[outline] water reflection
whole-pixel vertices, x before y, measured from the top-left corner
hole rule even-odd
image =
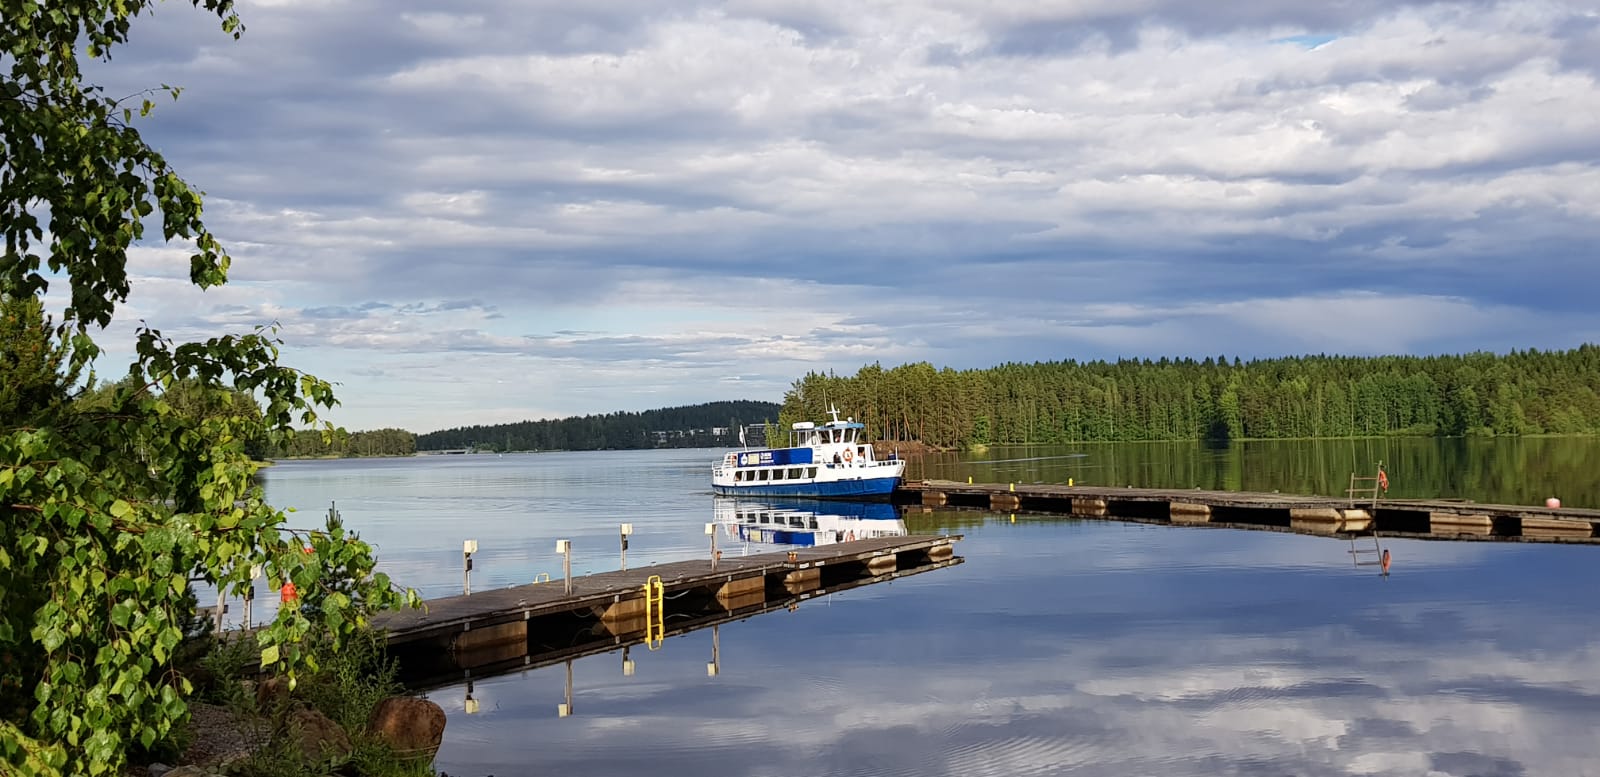
[[[657,654],[635,650],[637,675],[624,678],[610,656],[573,662],[577,716],[557,721],[550,710],[565,697],[565,667],[478,683],[479,696],[494,715],[458,716],[459,690],[442,691],[436,699],[453,713],[439,765],[452,774],[503,773],[514,763],[562,774],[618,774],[647,769],[656,774],[1090,774],[1584,774],[1600,751],[1589,732],[1600,723],[1600,647],[1589,599],[1600,579],[1589,548],[1390,542],[1409,574],[1383,580],[1351,573],[1347,540],[1274,533],[1192,530],[1118,523],[1029,520],[963,515],[965,565],[938,575],[924,575],[754,620],[722,625],[717,646],[706,631],[687,635]],[[719,673],[708,678],[703,664],[720,647]]]
[[[727,537],[746,543],[748,551],[768,550],[762,546],[775,545],[807,547],[829,545],[853,540],[907,535],[906,526],[894,505],[881,502],[858,502],[768,498],[756,499],[714,496],[713,511],[714,522]]]
[[[805,604],[670,637],[661,650],[620,652],[571,657],[574,716],[556,717],[567,696],[567,663],[473,680],[471,715],[462,674],[428,692],[451,716],[435,766],[453,775],[868,775],[1165,774],[1579,775],[1600,773],[1600,623],[1593,604],[1600,579],[1597,547],[1383,540],[1396,565],[1387,580],[1352,563],[1347,540],[1275,532],[1196,529],[1091,520],[943,510],[902,516],[909,534],[962,533],[960,567],[844,591]],[[617,524],[635,523],[627,566],[705,557],[707,451],[648,451],[280,465],[267,476],[273,503],[319,512],[336,499],[349,524],[377,543],[395,579],[443,594],[459,592],[461,540],[482,541],[474,587],[520,584],[560,567],[549,547],[562,536],[579,548],[575,571],[617,569]],[[1245,445],[1220,453],[1168,445],[1083,447],[1089,458],[1008,462],[1049,452],[1001,450],[929,475],[958,480],[1081,482],[1339,494],[1358,463],[1388,460],[1399,494],[1535,504],[1553,493],[1576,505],[1600,504],[1600,445],[1589,439],[1426,444],[1394,441]],[[705,671],[715,650],[718,673]]]
[[[806,601],[828,598],[876,584],[890,582],[964,563],[964,558],[955,556],[876,573],[861,566],[841,564],[812,584],[796,588],[772,578],[765,590],[733,600],[699,597],[666,612],[665,621],[655,630],[643,619],[606,622],[561,615],[542,618],[529,622],[525,639],[495,642],[478,648],[453,644],[446,649],[425,641],[401,645],[391,649],[401,668],[401,679],[414,690],[460,685],[465,677],[463,711],[476,715],[479,706],[474,694],[475,683],[485,678],[566,663],[569,672],[575,659],[621,651],[622,675],[631,677],[635,669],[630,650],[643,644],[651,653],[677,643],[676,638],[709,628],[712,632],[711,659],[707,666],[708,677],[720,672],[720,626],[776,611],[794,612]],[[569,683],[566,705],[562,717],[572,713],[571,688]]]

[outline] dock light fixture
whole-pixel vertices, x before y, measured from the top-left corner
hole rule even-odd
[[[464,712],[469,715],[478,713],[480,709],[479,702],[473,695],[473,681],[467,680],[466,691],[463,703]]]
[[[625,572],[627,568],[626,556],[629,544],[629,537],[633,532],[633,525],[630,523],[621,523],[620,530],[621,564],[620,569]]]
[[[635,672],[635,662],[629,657],[630,647],[625,645],[622,652],[622,670],[623,676],[628,677],[634,676]]]
[[[565,539],[558,539],[556,542],[556,552],[563,556],[564,591],[568,595],[572,594],[571,560],[571,554],[570,541]]]
[[[470,582],[470,574],[473,567],[472,555],[478,551],[478,541],[469,539],[463,541],[463,567],[464,571],[463,588],[464,595],[470,595],[471,591]]]
[[[243,594],[243,628],[248,632],[252,627],[252,606],[254,595],[255,580],[262,576],[263,570],[262,565],[252,565],[250,571],[250,579],[248,585]]]

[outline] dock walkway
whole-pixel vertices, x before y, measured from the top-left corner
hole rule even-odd
[[[571,594],[561,579],[429,600],[424,609],[380,614],[373,625],[387,631],[390,648],[416,641],[441,641],[457,649],[528,639],[528,622],[560,615],[599,622],[620,632],[630,631],[646,618],[646,582],[659,576],[664,611],[677,609],[682,598],[702,603],[709,599],[722,603],[724,609],[736,609],[765,601],[767,586],[782,587],[792,593],[821,588],[824,572],[839,568],[841,574],[864,577],[949,559],[959,535],[921,535],[866,539],[823,546],[720,559],[713,570],[710,559],[667,563],[572,578]]]
[[[945,505],[1067,514],[1080,516],[1142,519],[1189,525],[1209,524],[1278,527],[1320,534],[1375,533],[1443,539],[1487,539],[1600,543],[1600,510],[1533,506],[1481,504],[1465,500],[1429,499],[1358,499],[1273,493],[1042,484],[973,483],[939,480],[906,481],[892,496],[897,503],[918,503],[928,506]]]

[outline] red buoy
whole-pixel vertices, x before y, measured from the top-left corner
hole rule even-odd
[[[1389,549],[1384,549],[1381,555],[1381,571],[1386,575],[1389,573],[1391,561]]]

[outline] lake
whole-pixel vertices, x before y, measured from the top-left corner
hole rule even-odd
[[[429,691],[451,718],[435,766],[453,775],[723,775],[1311,774],[1440,775],[1600,774],[1600,638],[1594,598],[1600,590],[1600,548],[1541,544],[1384,540],[1395,561],[1390,577],[1351,564],[1348,541],[1280,533],[1186,528],[964,511],[906,515],[912,533],[961,533],[959,566],[849,591],[630,652],[631,677],[617,652],[571,662],[572,715],[557,716],[567,697],[568,668],[562,665],[474,681],[475,714],[466,714],[466,683]],[[430,597],[461,592],[461,541],[476,538],[474,590],[529,582],[539,573],[561,574],[555,539],[572,539],[574,573],[618,568],[618,524],[633,523],[629,567],[706,556],[703,525],[713,519],[708,471],[719,450],[663,450],[279,463],[264,475],[270,502],[302,511],[293,524],[314,527],[333,500],[348,524],[377,546],[386,572]],[[1343,493],[1351,473],[1385,461],[1397,496],[1445,496],[1527,504],[1557,494],[1570,506],[1599,506],[1600,440],[1379,440],[1249,443],[1218,449],[1190,443],[999,449],[914,461],[909,476],[1000,482],[1051,482]]]

